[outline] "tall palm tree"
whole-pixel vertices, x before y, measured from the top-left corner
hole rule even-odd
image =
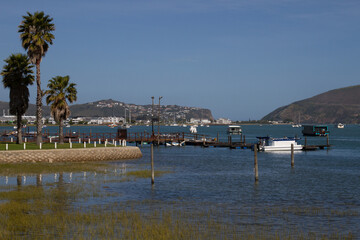
[[[50,15],[45,15],[44,12],[36,12],[32,14],[28,12],[26,16],[23,16],[23,20],[19,26],[19,31],[22,42],[22,45],[26,51],[32,63],[36,65],[36,73],[37,93],[36,104],[37,108],[36,112],[37,126],[37,144],[39,145],[42,141],[42,101],[43,93],[41,89],[40,70],[40,64],[48,49],[50,43],[52,46],[53,42],[54,36],[51,32],[55,30],[55,26],[52,22],[53,19],[48,16]]]
[[[3,68],[1,74],[3,77],[3,83],[4,87],[10,89],[10,95],[9,93],[10,101],[10,113],[17,116],[17,144],[22,143],[22,116],[28,108],[29,98],[29,92],[28,85],[33,85],[34,78],[31,64],[27,55],[21,54],[13,54],[5,60],[6,64]]]
[[[61,76],[57,76],[49,80],[48,87],[50,89],[45,92],[46,96],[46,103],[49,105],[51,102],[51,113],[55,120],[59,125],[59,142],[60,144],[64,143],[63,128],[63,121],[67,119],[70,115],[70,110],[67,102],[72,103],[77,100],[77,91],[75,87],[77,85],[73,83],[69,83],[70,77],[68,76],[63,77]]]

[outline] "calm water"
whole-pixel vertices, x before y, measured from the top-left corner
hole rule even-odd
[[[242,224],[249,226],[260,224],[264,226],[271,225],[272,229],[298,229],[305,232],[340,233],[352,233],[360,239],[360,125],[349,125],[342,129],[330,128],[332,149],[303,152],[295,152],[295,168],[290,168],[290,153],[272,153],[262,152],[258,154],[259,170],[259,184],[254,184],[253,159],[253,152],[249,150],[218,148],[205,148],[189,146],[181,147],[154,147],[155,163],[155,170],[168,170],[172,172],[155,179],[155,186],[151,188],[150,179],[140,179],[128,182],[113,182],[107,184],[107,190],[120,193],[120,197],[106,200],[119,202],[134,201],[153,201],[153,205],[139,204],[138,208],[145,211],[155,205],[158,209],[173,208],[189,211],[214,209],[218,212],[216,216],[227,222],[237,225]],[[289,126],[241,126],[248,142],[256,142],[256,136],[268,136],[276,137],[301,135],[301,128],[293,128]],[[141,149],[144,157],[135,161],[127,161],[126,166],[131,167],[149,168],[150,156],[150,145],[144,145]],[[226,127],[222,126],[198,127],[198,133],[216,137],[218,132],[222,140],[227,140]],[[91,132],[117,131],[106,127],[71,127],[71,131]],[[168,132],[189,131],[189,127],[161,127],[161,131]],[[308,144],[326,144],[326,138],[308,138]],[[151,132],[151,127],[132,127],[128,131],[132,132],[145,131]],[[90,203],[84,204],[104,204],[103,200],[92,199]],[[234,142],[239,137],[234,137]]]

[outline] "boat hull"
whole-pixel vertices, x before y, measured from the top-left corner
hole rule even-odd
[[[283,147],[277,146],[264,146],[262,150],[265,151],[291,151],[291,145],[290,147],[288,146],[281,146]],[[303,149],[303,146],[301,145],[294,145],[294,151],[298,151]]]

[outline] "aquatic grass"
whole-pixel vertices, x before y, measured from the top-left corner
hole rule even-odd
[[[137,171],[132,171],[126,172],[126,176],[130,177],[141,178],[151,178],[151,170],[135,170]],[[165,174],[171,173],[171,171],[154,170],[155,177],[159,177]]]
[[[95,172],[102,173],[114,167],[108,163],[91,162],[81,163],[46,163],[40,162],[38,163],[0,163],[0,175],[6,176],[19,175],[19,174],[26,175],[31,175],[52,173],[67,172]]]
[[[171,208],[172,204],[186,207],[181,203],[174,201],[169,207],[164,209],[157,208],[152,204],[158,204],[164,206],[164,202],[158,201],[132,201],[121,203],[111,203],[104,205],[99,205],[79,207],[73,204],[78,200],[82,201],[88,188],[83,188],[82,183],[77,187],[73,188],[72,184],[65,184],[56,183],[46,186],[28,186],[14,187],[10,192],[0,193],[0,199],[7,201],[0,204],[0,239],[57,239],[61,238],[80,239],[174,239],[283,239],[354,239],[351,233],[343,235],[335,232],[328,235],[313,232],[305,233],[296,229],[290,231],[281,229],[273,230],[269,225],[237,225],[224,223],[219,216],[225,213],[220,209],[212,208],[206,210],[200,210],[184,211],[180,208]],[[150,211],[135,211],[136,205],[149,205]]]

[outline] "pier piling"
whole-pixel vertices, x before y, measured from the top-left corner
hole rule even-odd
[[[254,166],[255,178],[255,182],[258,182],[259,178],[258,173],[258,161],[257,156],[258,146],[256,143],[254,146]]]
[[[153,143],[151,143],[151,184],[154,184],[154,163],[153,148]]]
[[[330,144],[329,143],[329,135],[325,135],[327,136],[327,146],[328,148]]]
[[[294,167],[294,144],[291,144],[291,167]]]

